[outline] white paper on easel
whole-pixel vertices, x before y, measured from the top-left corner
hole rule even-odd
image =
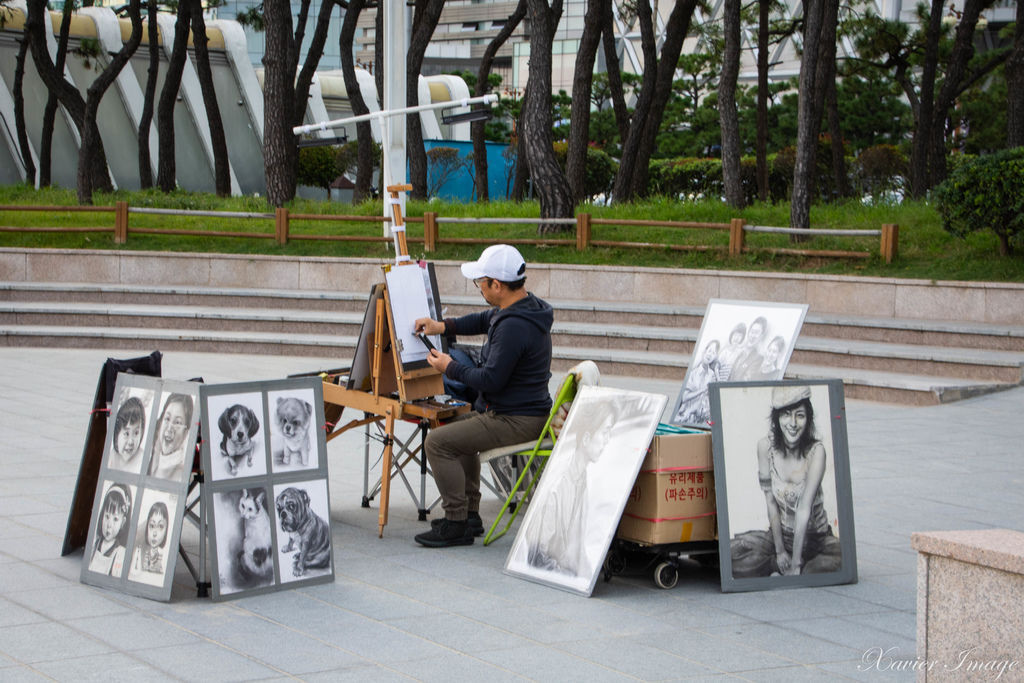
[[[394,334],[400,348],[400,358],[403,365],[425,360],[429,351],[415,335],[414,324],[417,319],[431,317],[423,276],[419,267],[413,266],[399,266],[391,268],[385,275],[394,326]],[[435,345],[440,348],[439,340],[435,340]]]

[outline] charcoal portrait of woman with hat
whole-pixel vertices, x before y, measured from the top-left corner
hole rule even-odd
[[[769,431],[757,441],[757,478],[767,509],[768,529],[744,531],[733,536],[730,543],[732,573],[735,578],[796,575],[836,572],[842,565],[842,549],[829,521],[836,514],[827,512],[822,487],[827,465],[826,448],[816,427],[811,388],[806,385],[781,384],[771,388]]]

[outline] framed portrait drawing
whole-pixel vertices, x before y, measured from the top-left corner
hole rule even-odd
[[[678,426],[707,428],[711,418],[708,385],[713,382],[757,381],[782,380],[808,307],[804,304],[793,304],[711,299],[708,304],[681,389],[670,415],[670,422]]]
[[[667,402],[663,395],[583,385],[576,397],[528,507],[505,563],[505,573],[586,596],[591,594],[636,477]]]
[[[322,379],[315,375],[271,381],[202,386],[200,396],[203,433],[202,461],[204,470],[211,475],[203,489],[204,505],[209,512],[208,525],[213,599],[218,600],[279,590],[288,587],[334,581],[333,547],[331,535]]]
[[[717,505],[720,564],[722,590],[727,592],[854,583],[857,579],[856,552],[843,385],[840,380],[715,383],[711,384],[712,438]]]
[[[170,601],[190,478],[196,456],[199,384],[138,375],[120,373],[117,377],[110,411],[107,435],[81,574],[81,581],[156,600]]]

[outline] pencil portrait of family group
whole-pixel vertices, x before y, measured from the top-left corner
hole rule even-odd
[[[708,428],[711,416],[708,386],[714,382],[782,380],[807,310],[807,305],[712,299],[708,303],[680,391],[672,411],[671,423],[685,427]]]

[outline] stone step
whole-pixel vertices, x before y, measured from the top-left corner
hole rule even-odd
[[[0,324],[36,326],[85,326],[288,333],[299,331],[304,335],[357,337],[363,318],[363,312],[241,308],[188,305],[156,305],[115,303],[15,302],[0,302]],[[1024,353],[981,349],[932,347],[850,339],[818,338],[801,333],[790,361],[796,363],[1000,382],[1019,383],[1022,379]],[[698,329],[559,321],[553,327],[554,344],[560,346],[658,352],[690,356]]]
[[[0,343],[7,346],[91,348],[136,348],[141,345],[169,352],[176,350],[200,352],[273,354],[337,358],[337,368],[350,364],[357,337],[306,333],[257,332],[222,330],[111,327],[24,325],[0,325]],[[978,380],[969,378],[933,376],[790,363],[786,377],[803,379],[838,378],[843,380],[849,397],[886,402],[918,404],[933,404],[1012,387],[1018,383]],[[689,355],[656,351],[557,346],[553,350],[553,371],[563,371],[583,360],[594,360],[605,374],[654,378],[682,382]]]
[[[339,291],[258,289],[223,287],[124,285],[99,285],[88,283],[23,282],[0,282],[0,301],[72,302],[176,306],[298,311],[305,310],[363,313],[368,293]],[[845,315],[823,315],[809,311],[804,322],[800,337],[820,337],[914,345],[939,346],[1024,352],[1024,325],[1014,325],[865,317]],[[557,323],[585,323],[634,327],[661,327],[677,330],[699,330],[705,308],[646,303],[596,302],[548,298],[557,311]],[[480,309],[481,301],[478,295],[442,296],[442,302],[452,316]]]

